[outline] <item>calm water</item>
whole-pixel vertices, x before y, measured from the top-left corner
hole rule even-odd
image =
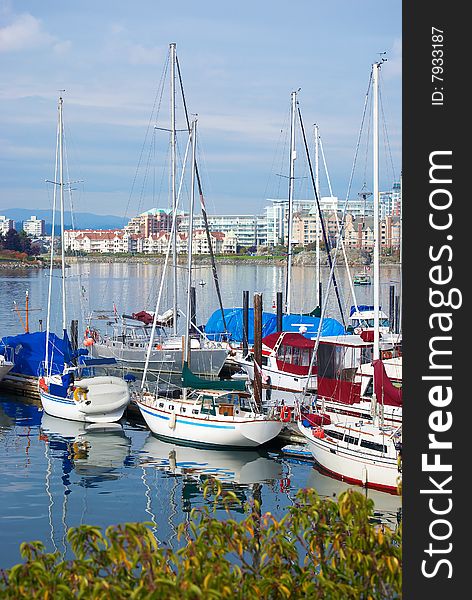
[[[158,539],[176,547],[176,526],[188,517],[189,511],[204,504],[203,483],[207,476],[217,477],[244,501],[260,493],[263,510],[280,517],[301,487],[315,487],[320,495],[332,497],[347,489],[347,485],[318,472],[311,463],[285,458],[278,445],[260,452],[252,450],[233,452],[189,449],[158,441],[141,423],[126,420],[109,430],[84,431],[82,425],[50,417],[42,412],[38,404],[0,393],[0,529],[2,537],[0,548],[0,567],[8,567],[20,560],[18,548],[22,541],[40,539],[49,550],[67,551],[65,536],[68,527],[84,523],[105,527],[111,524],[128,521],[152,521]],[[78,318],[82,321],[91,308],[109,309],[115,301],[119,313],[154,308],[161,267],[150,264],[115,264],[74,264],[68,271],[69,319]],[[13,306],[13,301],[23,308],[26,289],[30,295],[30,306],[37,310],[30,312],[30,330],[37,331],[39,318],[45,325],[48,280],[45,272],[0,272],[0,337],[22,332],[22,326]],[[220,274],[225,306],[241,306],[241,290],[263,292],[265,308],[270,310],[276,291],[283,289],[283,268],[270,266],[239,265],[220,267]],[[314,288],[312,269],[294,269],[294,310],[304,312],[313,309],[312,292]],[[199,319],[203,323],[216,307],[209,268],[195,270]],[[395,528],[401,499],[384,493],[370,491],[366,494],[374,500],[378,517]],[[388,313],[388,290],[390,282],[399,282],[399,268],[383,268],[382,304]],[[371,288],[358,289],[358,303],[371,302]],[[52,328],[59,331],[60,311],[58,305]],[[207,282],[205,286],[198,286],[200,279]],[[330,316],[336,317],[332,304]]]

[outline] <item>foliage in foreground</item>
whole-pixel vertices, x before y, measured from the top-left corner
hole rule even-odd
[[[358,492],[350,490],[342,494],[338,500],[320,499],[314,490],[300,490],[294,503],[279,522],[269,513],[261,514],[257,500],[250,504],[242,521],[216,519],[208,507],[192,511],[190,521],[179,526],[179,539],[184,543],[179,550],[174,551],[158,543],[148,524],[130,523],[108,527],[104,536],[98,527],[82,526],[68,530],[68,540],[75,556],[74,560],[64,560],[59,553],[45,553],[41,542],[23,543],[20,549],[25,562],[3,573],[0,579],[0,597],[5,599],[38,598],[49,600],[76,598],[109,599],[243,599],[386,599],[401,598],[401,524],[395,532],[372,522],[373,503]],[[223,501],[229,513],[231,504],[237,502],[234,492],[225,492],[214,482],[214,506]]]

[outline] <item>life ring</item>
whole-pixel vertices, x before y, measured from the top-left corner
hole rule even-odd
[[[354,333],[358,335],[362,332],[362,328],[361,327],[357,327],[355,328],[354,329]]]
[[[284,406],[281,407],[280,418],[282,422],[289,422],[291,419],[291,411],[290,407],[284,405]]]
[[[74,401],[78,402],[85,401],[87,398],[87,390],[83,388],[79,387],[76,387],[73,393],[73,397]]]
[[[289,491],[290,489],[291,482],[290,478],[284,478],[280,480],[280,491],[282,492]]]
[[[321,427],[317,427],[313,429],[313,436],[319,439],[323,439],[325,435],[324,429]]]
[[[48,387],[44,378],[42,376],[39,380],[39,386],[43,391],[48,392]]]
[[[85,347],[88,347],[93,345],[94,344],[94,340],[90,337],[86,337],[88,338],[85,338],[83,343]]]
[[[383,355],[383,359],[391,359],[393,357],[393,353],[390,351],[385,351],[381,354]]]
[[[155,347],[156,350],[160,350],[162,349],[162,345],[160,344],[156,344]]]

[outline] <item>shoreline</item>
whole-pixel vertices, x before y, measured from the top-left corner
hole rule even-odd
[[[66,263],[70,264],[85,263],[128,263],[163,264],[166,258],[162,255],[127,255],[101,254],[99,255],[75,256],[66,256]],[[286,258],[282,256],[271,256],[219,255],[215,257],[217,264],[226,265],[255,264],[255,265],[282,266],[286,265]],[[0,270],[21,270],[44,269],[49,267],[49,259],[30,261],[0,261]],[[312,267],[316,266],[315,252],[304,251],[294,255],[292,265],[293,267],[301,266]],[[365,256],[357,251],[351,252],[348,261],[349,266],[356,267],[370,266]],[[380,262],[381,266],[401,266],[397,256],[382,256]],[[194,265],[211,266],[211,259],[209,255],[194,255]],[[322,256],[322,267],[330,267],[325,252]],[[178,264],[186,263],[186,255],[179,256]],[[337,266],[345,268],[344,260],[338,257]]]

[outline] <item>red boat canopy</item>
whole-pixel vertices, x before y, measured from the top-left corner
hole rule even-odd
[[[375,390],[374,389],[378,401],[386,405],[395,406],[402,406],[402,389],[395,387],[387,375],[385,369],[383,362],[379,359],[373,361],[374,372]]]
[[[274,348],[282,335],[281,346],[288,346],[300,348],[306,348],[311,349],[315,347],[315,341],[307,338],[300,333],[282,332],[277,332],[272,334],[271,334],[262,339],[262,343],[270,348]]]
[[[149,313],[145,311],[140,311],[140,312],[132,314],[132,318],[142,322],[146,324],[147,325],[151,324],[153,321],[153,316]]]

